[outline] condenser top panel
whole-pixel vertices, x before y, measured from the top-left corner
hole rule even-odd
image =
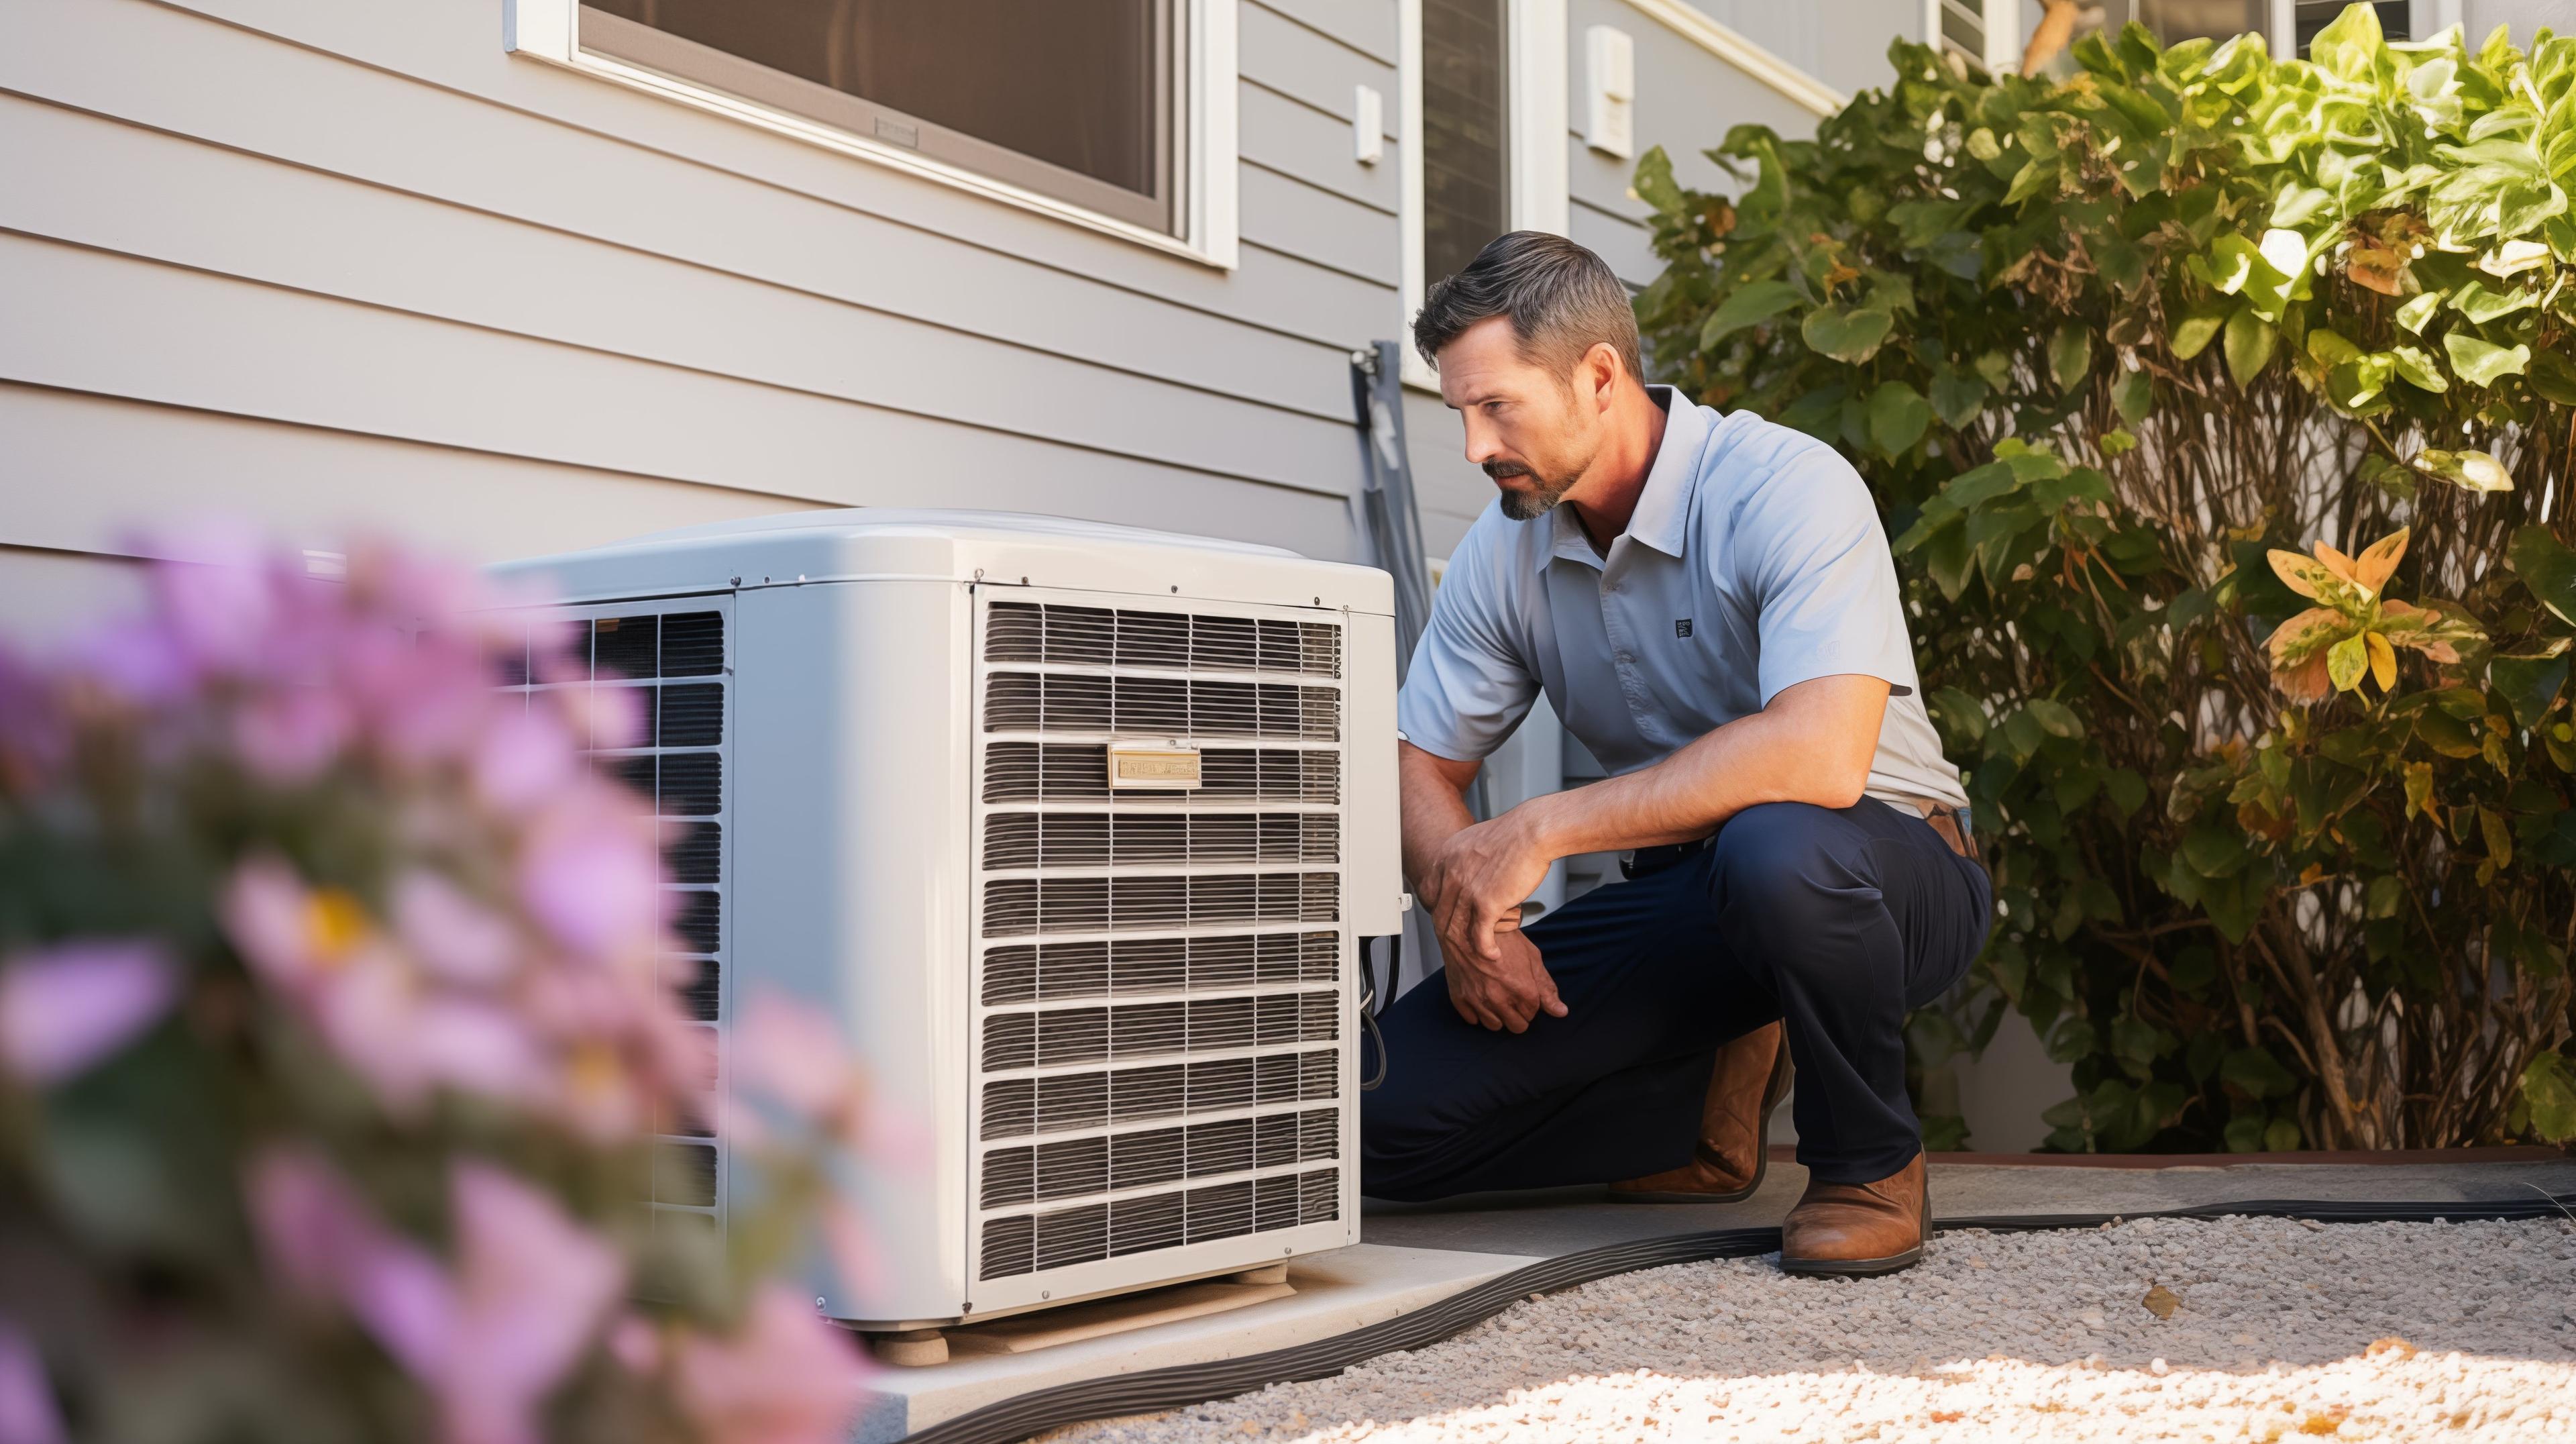
[[[854,508],[781,513],[650,534],[586,550],[505,563],[492,570],[504,577],[542,578],[567,602],[632,596],[872,580],[932,580],[1034,586],[1124,594],[1152,593],[1391,615],[1391,580],[1376,568],[1312,560],[1281,548],[1058,517],[996,511]]]

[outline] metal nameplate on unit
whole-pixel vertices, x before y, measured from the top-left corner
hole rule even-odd
[[[1201,784],[1201,755],[1196,749],[1174,745],[1124,744],[1112,743],[1107,750],[1108,785],[1114,789],[1196,790]]]

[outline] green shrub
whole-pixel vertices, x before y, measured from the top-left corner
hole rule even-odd
[[[2570,1033],[2576,742],[2566,698],[2576,579],[2564,470],[2576,440],[2576,371],[2561,354],[2575,314],[2576,39],[2389,44],[2360,4],[2315,39],[2312,62],[2272,60],[2257,37],[2160,49],[2141,27],[2081,42],[2072,81],[1987,76],[1918,44],[1895,45],[1893,90],[1863,94],[1804,142],[1741,126],[1709,155],[1744,184],[1732,199],[1682,189],[1660,150],[1636,171],[1668,268],[1637,301],[1656,370],[1715,406],[1750,408],[1835,443],[1877,488],[1899,556],[1931,710],[1970,784],[1997,878],[1998,928],[1964,995],[1912,1024],[1919,1063],[1986,1041],[2009,1004],[2073,1067],[2079,1095],[2048,1111],[2054,1148],[2428,1147],[2576,1134],[2576,1073],[2558,1050]]]

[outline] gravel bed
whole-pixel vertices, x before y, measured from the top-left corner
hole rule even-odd
[[[2242,1217],[2213,1220],[2143,1220],[2077,1232],[1941,1234],[1923,1265],[1886,1279],[1796,1280],[1778,1273],[1775,1257],[1690,1264],[1626,1274],[1522,1304],[1440,1345],[1370,1360],[1339,1375],[1182,1410],[1076,1426],[1044,1436],[1052,1443],[1145,1444],[1235,1438],[1416,1441],[1721,1440],[2307,1440],[2576,1440],[2576,1222],[2324,1225]]]

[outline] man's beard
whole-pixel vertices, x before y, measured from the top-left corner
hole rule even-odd
[[[1508,518],[1518,521],[1532,520],[1552,510],[1580,478],[1579,470],[1552,481],[1540,478],[1536,472],[1523,464],[1496,460],[1483,463],[1482,470],[1498,483],[1504,478],[1514,476],[1529,477],[1538,484],[1533,491],[1500,488],[1500,508]]]

